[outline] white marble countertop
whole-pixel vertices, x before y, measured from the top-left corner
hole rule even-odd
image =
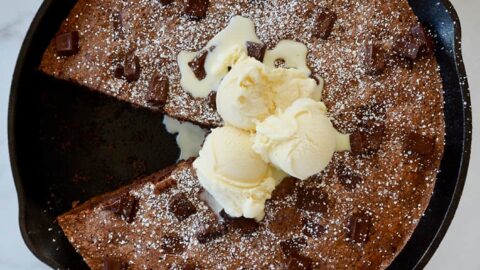
[[[473,108],[474,123],[473,127],[474,137],[469,172],[463,195],[455,217],[449,230],[439,248],[428,265],[425,269],[443,269],[480,270],[480,261],[477,257],[480,253],[480,213],[478,209],[480,204],[480,181],[475,177],[480,175],[480,143],[477,135],[480,131],[480,76],[480,36],[477,31],[480,27],[480,17],[478,13],[480,9],[480,0],[452,0],[460,16],[463,32],[463,40],[464,58],[470,85]],[[0,11],[0,135],[0,207],[1,211],[0,234],[0,269],[37,270],[48,268],[33,256],[26,247],[19,232],[17,199],[13,183],[8,154],[7,129],[7,112],[11,78],[18,53],[25,34],[34,15],[42,0],[2,0],[2,7]]]

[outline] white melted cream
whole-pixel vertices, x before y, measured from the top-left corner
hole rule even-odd
[[[217,34],[214,38],[210,40],[204,48],[204,50],[208,50],[213,47],[215,48],[209,52],[205,62],[206,77],[202,80],[198,80],[188,63],[193,60],[198,53],[183,51],[178,54],[178,64],[180,69],[181,77],[180,83],[183,89],[195,97],[206,97],[212,90],[216,90],[221,80],[228,72],[229,67],[233,66],[239,59],[247,56],[247,52],[246,41],[262,43],[256,34],[255,27],[252,20],[239,16],[235,16],[231,20],[228,26]]]
[[[266,51],[264,59],[264,63],[267,67],[271,68],[275,68],[275,61],[280,59],[284,61],[286,68],[294,68],[299,70],[303,72],[308,76],[312,73],[311,72],[307,65],[307,54],[308,50],[305,44],[290,40],[281,40],[274,49]]]
[[[179,160],[185,160],[191,157],[197,157],[198,155],[206,135],[206,131],[200,127],[191,123],[187,122],[180,122],[172,117],[164,116],[163,124],[165,125],[167,131],[171,134],[178,134],[176,138],[177,145],[180,149],[180,155]]]
[[[256,34],[254,22],[251,19],[239,16],[235,16],[231,20],[228,26],[221,31],[212,39],[207,44],[200,52],[195,52],[183,51],[179,53],[177,59],[181,75],[180,85],[185,91],[198,98],[205,97],[212,91],[216,91],[221,81],[229,71],[229,68],[248,55],[246,43],[251,42],[262,43]],[[307,48],[304,44],[290,40],[281,40],[273,50],[267,50],[265,54],[264,62],[267,67],[271,68],[275,68],[275,61],[279,59],[284,59],[286,68],[294,68],[303,72],[308,76],[312,73],[307,65]],[[202,51],[208,50],[208,54],[204,65],[206,76],[203,80],[198,80],[193,71],[188,64]]]

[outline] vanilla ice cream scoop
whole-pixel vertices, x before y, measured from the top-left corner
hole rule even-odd
[[[256,153],[252,149],[252,143],[249,134],[245,131],[232,127],[227,126],[212,130],[211,134],[207,137],[198,157],[193,164],[201,185],[212,195],[230,216],[237,217],[243,216],[249,218],[254,218],[260,221],[264,216],[264,211],[265,201],[271,197],[271,194],[278,182],[274,177],[274,173],[272,167],[268,164]]]
[[[273,115],[267,118],[261,123],[257,125],[254,140],[253,148],[256,153],[260,154],[265,161],[271,163],[288,174],[295,177],[303,180],[319,172],[325,168],[331,160],[336,149],[348,150],[348,135],[342,135],[336,131],[327,115],[327,110],[324,103],[304,98],[297,100],[289,107],[284,112],[280,111]]]
[[[274,69],[267,68],[264,64],[251,57],[245,57],[244,59],[237,61],[230,71],[223,79],[218,88],[216,101],[217,111],[226,123],[235,127],[247,130],[255,130],[256,124],[262,121],[277,110],[284,110],[293,103],[296,99],[306,97],[319,100],[321,95],[321,86],[318,86],[314,80],[310,78],[302,71],[295,69],[276,68]]]

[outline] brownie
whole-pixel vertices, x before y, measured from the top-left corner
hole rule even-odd
[[[413,100],[419,112],[429,113],[439,108],[431,108],[420,102],[425,95],[429,95],[430,103],[440,105],[442,101],[440,78],[437,64],[433,55],[419,52],[416,60],[409,59],[414,53],[408,45],[421,47],[411,39],[419,40],[427,32],[416,30],[418,22],[407,1],[367,0],[316,1],[312,0],[291,1],[287,0],[252,1],[223,0],[199,1],[198,5],[208,5],[205,16],[192,18],[187,12],[186,1],[169,1],[168,5],[160,1],[144,1],[138,0],[124,1],[106,0],[102,1],[78,0],[67,19],[62,23],[57,36],[46,50],[39,68],[47,74],[76,83],[136,105],[160,111],[178,119],[189,121],[208,127],[221,125],[222,121],[208,98],[194,98],[179,86],[180,74],[177,62],[177,54],[183,50],[200,51],[213,36],[226,26],[233,15],[240,15],[250,18],[254,21],[259,38],[271,49],[282,39],[293,39],[308,45],[308,63],[314,74],[322,76],[326,82],[323,98],[329,110],[342,127],[348,126],[349,121],[339,116],[352,111],[355,106],[367,103],[374,99],[384,100],[392,106],[400,106]],[[65,55],[62,51],[57,51],[56,42],[63,34],[77,32],[79,37],[78,46]],[[161,94],[164,100],[151,99],[156,87],[154,78],[159,75],[168,79],[168,95]],[[374,56],[381,55],[374,63],[363,58],[369,53]],[[130,75],[125,77],[124,70],[125,63],[129,68]],[[407,49],[399,50],[397,45],[399,41]]]

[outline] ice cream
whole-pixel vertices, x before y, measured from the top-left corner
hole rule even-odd
[[[218,112],[226,123],[235,127],[247,130],[255,130],[256,124],[260,122],[278,110],[284,110],[289,106],[297,99],[307,97],[315,100],[319,100],[321,95],[321,88],[316,84],[315,80],[310,78],[302,70],[281,68],[268,68],[262,63],[251,57],[246,57],[237,62],[223,79],[218,88],[216,104]]]
[[[264,215],[264,211],[265,201],[271,197],[271,194],[279,180],[275,175],[274,169],[261,158],[258,154],[253,151],[250,136],[248,132],[232,127],[227,126],[212,130],[211,134],[207,137],[198,157],[193,164],[201,185],[209,192],[224,209],[227,214],[234,217],[238,217],[242,216],[259,220],[263,219]]]
[[[259,154],[263,158],[265,162],[270,162],[277,167],[290,175],[300,179],[305,179],[323,170],[328,165],[337,147],[341,150],[348,150],[348,135],[342,135],[336,131],[327,115],[327,110],[324,103],[305,98],[297,100],[289,107],[284,111],[279,111],[274,115],[270,116],[257,125],[253,146],[254,151]]]

